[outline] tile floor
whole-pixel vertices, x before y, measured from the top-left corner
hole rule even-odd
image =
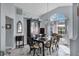
[[[48,49],[45,48],[45,56],[70,56],[70,48],[68,44],[70,43],[66,43],[68,42],[66,40],[62,38],[59,43],[59,47],[56,51],[55,47],[53,53],[51,50],[51,55],[48,50]],[[29,46],[26,46],[26,47],[13,50],[8,50],[6,51],[10,51],[6,53],[6,56],[33,56],[33,52],[32,50],[31,54],[27,51],[31,51],[29,50]],[[42,52],[41,55],[37,49],[35,56],[42,56]]]

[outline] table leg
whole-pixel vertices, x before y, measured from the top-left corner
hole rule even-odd
[[[36,49],[34,47],[33,51],[34,49],[33,53],[33,57],[35,54]]]
[[[16,42],[16,49],[17,47],[17,40]]]
[[[43,45],[43,56],[45,56],[44,51],[45,53],[44,48],[44,42]]]
[[[20,47],[20,40],[19,42],[19,49]]]
[[[24,39],[23,41],[23,48],[24,46]]]

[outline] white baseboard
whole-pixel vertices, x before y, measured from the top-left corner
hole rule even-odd
[[[6,47],[6,49],[12,48],[10,49],[15,49],[15,47]]]
[[[6,47],[6,49],[13,48],[11,47]]]

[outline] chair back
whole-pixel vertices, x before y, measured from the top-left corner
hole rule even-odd
[[[33,38],[29,37],[28,36],[29,41],[29,45],[32,46],[33,44]]]
[[[45,45],[47,46],[45,47],[51,47],[52,42],[52,38],[49,38],[51,39],[47,41]]]

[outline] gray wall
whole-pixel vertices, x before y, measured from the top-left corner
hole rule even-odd
[[[70,47],[71,55],[74,56],[79,56],[79,20],[79,16],[77,17],[78,19],[76,20],[75,21],[75,25],[77,22],[77,28],[74,29],[76,30],[77,29],[78,30],[77,35],[77,37],[73,39],[76,39],[74,40],[70,40]]]
[[[23,22],[24,20],[24,34],[25,38],[24,36],[25,41],[24,39],[24,44],[27,44],[27,18],[24,18]]]
[[[78,25],[78,31],[77,34],[78,32],[77,38],[74,39],[76,40],[70,40],[70,48],[71,56],[79,56],[79,16],[77,21],[78,23],[77,27]]]
[[[75,2],[73,5],[73,20],[74,18],[73,23],[74,21],[73,26],[74,34],[74,38],[73,39],[75,40],[70,40],[70,48],[71,56],[79,56],[79,16],[77,16],[77,4]]]

